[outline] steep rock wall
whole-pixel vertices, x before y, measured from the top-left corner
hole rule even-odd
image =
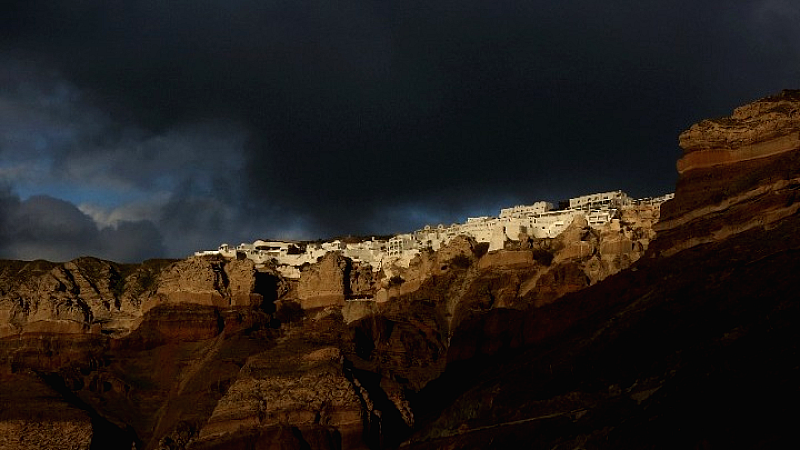
[[[60,398],[60,394],[35,377],[22,374],[0,374],[0,396],[4,401],[0,403],[0,450],[38,450],[42,449],[65,450],[90,450],[94,435],[92,421],[89,414],[69,404]]]
[[[129,330],[133,321],[141,316],[140,299],[151,294],[152,285],[149,281],[158,276],[161,265],[157,263],[143,264],[129,273],[129,267],[91,258],[80,258],[73,261],[61,264],[38,261],[29,262],[9,261],[0,263],[0,337],[16,335],[23,333],[75,333],[98,332],[102,329],[114,330],[120,328]]]
[[[750,229],[768,227],[773,223],[795,214],[800,206],[796,201],[800,180],[800,91],[784,91],[779,95],[768,97],[736,109],[731,117],[698,123],[681,135],[680,143],[686,153],[678,165],[680,175],[674,199],[662,206],[662,218],[654,228],[659,236],[652,251],[662,254],[669,254],[701,244],[718,241]]]
[[[162,273],[156,294],[149,302],[143,305],[143,313],[159,303],[191,303],[212,306],[224,307],[231,306],[247,306],[260,303],[259,294],[255,293],[256,277],[255,263],[248,259],[227,261],[209,258],[193,257],[172,265]]]
[[[305,309],[334,305],[340,306],[344,304],[346,285],[346,272],[348,268],[348,260],[337,252],[332,252],[325,255],[318,263],[304,268],[297,286],[297,297],[301,306]]]
[[[338,252],[329,252],[316,263],[305,267],[301,271],[300,278],[297,283],[295,295],[300,305],[305,309],[311,309],[332,306],[343,307],[346,299],[363,298],[370,298],[375,295],[378,278],[372,271],[369,265],[356,262]]]
[[[690,170],[730,164],[767,157],[794,150],[800,147],[800,91],[786,90],[777,95],[767,97],[737,108],[730,117],[713,120],[703,120],[681,134],[679,138],[680,145],[684,150],[684,156],[677,162],[678,172],[682,174]]]

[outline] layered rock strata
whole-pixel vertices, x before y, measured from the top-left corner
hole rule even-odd
[[[795,440],[792,424],[799,419],[795,410],[772,406],[778,397],[783,405],[793,405],[800,399],[795,380],[798,373],[800,303],[795,295],[794,276],[798,269],[800,210],[800,147],[797,143],[799,92],[788,91],[737,109],[732,118],[700,123],[680,137],[687,154],[679,164],[680,177],[674,200],[664,204],[648,254],[632,267],[589,287],[559,297],[557,302],[538,306],[534,303],[512,314],[502,308],[489,310],[482,321],[466,315],[450,340],[449,357],[458,360],[421,391],[418,411],[434,411],[430,420],[419,423],[403,448],[424,449],[513,448],[523,442],[529,448],[758,448],[792,446]],[[568,258],[553,257],[553,279],[544,285],[561,286],[585,270],[583,247],[592,245],[597,236],[586,234],[566,245]],[[495,287],[488,281],[472,297],[487,289],[483,303],[471,303],[471,312],[487,306],[512,284],[506,280]],[[601,241],[595,248],[628,249]],[[501,357],[483,358],[499,349],[507,350]]]
[[[161,275],[156,295],[143,305],[143,312],[160,303],[189,303],[220,307],[260,305],[263,300],[263,295],[256,292],[256,274],[255,263],[248,259],[227,261],[209,258],[194,257],[169,266]]]
[[[680,145],[684,150],[684,154],[677,164],[678,172],[682,174],[693,169],[707,168],[763,158],[798,149],[800,145],[800,91],[786,90],[775,96],[767,97],[735,109],[730,117],[718,119],[703,120],[681,134],[679,138]]]
[[[768,97],[736,109],[731,117],[704,121],[694,125],[680,136],[680,143],[686,153],[678,163],[679,177],[675,199],[662,206],[662,218],[654,228],[659,236],[653,251],[663,254],[669,254],[700,244],[718,241],[750,229],[769,227],[773,223],[795,214],[800,206],[795,202],[800,180],[800,91],[784,91],[779,95]]]
[[[257,267],[249,260],[227,260],[217,257],[194,257],[180,261],[152,261],[137,265],[121,265],[85,257],[65,264],[41,262],[4,262],[0,267],[0,365],[11,374],[31,370],[48,383],[60,382],[64,393],[74,395],[66,402],[105,418],[125,435],[126,443],[145,449],[298,448],[385,448],[399,445],[424,416],[415,405],[418,394],[455,364],[474,357],[485,357],[525,344],[517,327],[521,313],[555,303],[563,296],[595,284],[630,266],[642,256],[653,237],[651,224],[658,219],[658,208],[641,207],[626,209],[604,228],[596,229],[578,217],[559,238],[506,240],[503,250],[487,252],[489,246],[466,237],[456,238],[437,252],[422,252],[408,268],[387,267],[380,272],[333,252],[303,269],[299,280],[287,280],[271,267]],[[98,446],[95,415],[89,423],[74,420],[90,437],[91,445]],[[3,438],[13,438],[16,421]],[[39,403],[32,403],[30,414],[36,416]],[[63,424],[65,433],[72,433],[73,425]],[[15,378],[10,383],[25,387]]]
[[[25,333],[73,333],[128,332],[142,314],[141,303],[153,294],[161,269],[170,261],[150,261],[137,266],[116,264],[91,258],[82,258],[63,264],[52,263],[41,261],[25,262],[7,261],[0,266],[0,336],[18,336]]]
[[[343,360],[339,347],[321,347],[286,353],[287,347],[280,347],[250,358],[237,379],[218,403],[207,423],[202,427],[193,447],[202,448],[211,446],[230,445],[234,442],[249,441],[266,447],[280,429],[292,429],[299,444],[303,443],[314,448],[365,448],[362,442],[363,429],[362,406],[355,387],[343,372]]]
[[[377,280],[369,265],[356,262],[343,256],[338,252],[330,252],[323,257],[315,264],[306,266],[302,269],[300,278],[297,283],[296,292],[297,299],[304,309],[310,309],[331,306],[344,306],[346,299],[372,298],[375,293]]]

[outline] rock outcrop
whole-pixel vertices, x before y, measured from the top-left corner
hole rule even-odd
[[[324,341],[310,345],[298,334],[314,332],[307,328],[283,337],[277,346],[268,351],[250,357],[240,372],[238,377],[217,404],[207,423],[203,425],[192,448],[224,448],[246,442],[259,448],[276,448],[275,439],[284,430],[292,430],[293,448],[337,449],[342,448],[366,448],[363,443],[364,427],[362,403],[357,387],[345,373],[339,339],[329,342],[334,346],[325,346]],[[341,325],[323,319],[315,326],[331,328],[324,332],[331,337],[331,329],[341,329]]]
[[[81,258],[62,264],[43,262],[4,262],[0,268],[0,337],[20,335],[26,333],[101,333],[109,335],[125,335],[137,327],[143,314],[158,304],[177,304],[184,303],[220,307],[259,307],[265,300],[263,290],[272,300],[289,289],[278,275],[268,269],[256,270],[252,260],[227,261],[204,258],[192,258],[182,261],[149,261],[139,265],[122,265],[90,258]]]
[[[0,269],[0,337],[32,333],[73,333],[129,331],[135,320],[143,314],[140,308],[142,300],[152,294],[155,282],[166,262],[156,261],[147,262],[135,268],[90,258],[81,258],[64,264],[49,263],[44,261],[22,262],[2,262]]]
[[[188,303],[219,307],[260,305],[263,300],[263,295],[258,293],[256,287],[256,271],[254,261],[247,259],[227,261],[220,259],[193,257],[172,265],[162,273],[156,294],[143,308],[143,313],[159,303]]]
[[[800,148],[800,91],[786,90],[777,95],[764,98],[744,106],[736,108],[730,117],[718,119],[704,120],[682,133],[679,138],[680,145],[684,150],[684,154],[677,164],[678,172],[682,174],[690,170],[720,166],[773,156]]]
[[[674,199],[663,206],[661,221],[654,227],[659,236],[653,251],[662,254],[669,254],[697,245],[718,241],[753,228],[763,228],[792,215],[800,208],[796,200],[800,179],[800,91],[785,91],[778,95],[768,97],[736,109],[731,117],[700,122],[681,135],[680,142],[685,152],[678,165],[680,175]]]
[[[34,376],[21,374],[0,375],[0,415],[0,450],[38,450],[42,449],[65,450],[90,450],[94,434],[91,417],[84,411],[64,401],[56,391]]]
[[[473,238],[465,236],[457,236],[435,252],[431,251],[424,251],[415,257],[410,263],[408,268],[396,267],[391,267],[388,272],[391,276],[383,281],[382,300],[411,293],[419,289],[422,284],[429,278],[446,273],[452,268],[466,268],[475,260],[479,245]]]
[[[379,274],[374,273],[370,265],[352,260],[343,256],[340,252],[330,252],[324,256],[315,264],[302,267],[300,278],[296,284],[295,296],[300,305],[305,309],[311,309],[332,306],[345,306],[345,300],[373,298],[379,285]]]

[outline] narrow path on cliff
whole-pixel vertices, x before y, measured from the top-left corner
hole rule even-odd
[[[513,426],[541,420],[545,420],[555,418],[566,416],[570,416],[573,420],[581,417],[588,410],[584,408],[572,410],[565,412],[559,412],[535,417],[504,422],[472,428],[464,429],[460,428],[455,430],[448,430],[438,437],[424,441],[419,441],[411,442],[407,441],[402,443],[399,447],[404,447],[421,442],[430,442],[457,436],[461,436],[477,432],[494,429],[502,427]]]

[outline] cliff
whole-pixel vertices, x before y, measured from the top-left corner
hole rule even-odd
[[[799,206],[795,200],[800,176],[800,91],[787,90],[778,95],[765,98],[736,109],[731,117],[700,122],[681,134],[679,141],[684,150],[684,156],[678,162],[679,177],[674,199],[663,206],[661,221],[654,227],[659,236],[653,251],[668,254],[700,244],[714,242],[747,230],[767,227],[796,213]]]
[[[761,99],[747,105],[736,108],[731,116],[714,120],[706,120],[694,125],[679,136],[680,145],[684,151],[684,155],[677,163],[678,173],[683,174],[691,170],[721,166],[770,157],[795,150],[800,146],[800,90],[785,90],[779,94]]]
[[[4,262],[0,271],[0,360],[5,374],[32,371],[72,399],[65,404],[108,419],[109,424],[81,421],[92,442],[93,430],[110,427],[141,448],[224,448],[282,442],[289,447],[356,448],[400,441],[417,420],[409,398],[445,371],[449,362],[497,350],[465,339],[470,326],[494,309],[518,311],[552,302],[566,293],[582,289],[620,270],[639,258],[649,242],[653,211],[628,210],[624,219],[597,231],[580,218],[558,239],[509,241],[506,250],[486,253],[486,247],[469,238],[458,238],[439,251],[421,254],[408,269],[396,268],[392,278],[334,252],[303,269],[299,281],[287,280],[270,267],[256,267],[252,261],[199,256],[179,261],[149,261],[139,265],[122,265],[87,257],[61,264],[42,262]],[[34,418],[45,402],[26,407]],[[17,430],[21,422],[11,422],[1,429]]]
[[[679,179],[674,199],[662,205],[660,219],[654,226],[656,236],[643,257],[628,269],[589,287],[560,296],[556,302],[510,314],[499,308],[465,326],[461,335],[473,344],[460,347],[483,350],[448,365],[446,371],[421,391],[414,409],[422,419],[404,448],[443,449],[511,448],[524,441],[527,448],[761,448],[791,445],[797,413],[791,408],[800,398],[793,380],[798,373],[800,304],[793,287],[800,246],[797,187],[800,146],[797,142],[800,104],[799,91],[786,91],[736,109],[732,117],[697,123],[679,137],[685,152],[678,164]]]
[[[338,252],[330,252],[323,257],[315,264],[304,267],[296,288],[296,297],[303,308],[310,309],[328,306],[345,306],[345,299],[364,298],[374,297],[378,280],[368,264],[357,262],[343,256]]]
[[[795,145],[798,92],[787,91],[736,110],[731,118],[701,122],[679,137],[684,150],[675,198],[659,208],[645,205],[623,209],[607,226],[596,230],[579,217],[554,240],[520,236],[496,252],[470,238],[457,238],[436,252],[423,252],[407,267],[385,267],[379,272],[334,252],[303,268],[299,280],[288,280],[270,266],[258,267],[249,261],[204,257],[123,265],[85,257],[65,264],[6,261],[0,269],[0,448],[69,448],[210,449],[514,448],[524,441],[529,448],[654,448],[773,447],[790,443],[796,414],[800,306],[793,295],[799,243],[796,186],[800,155]],[[774,408],[776,398],[787,407]]]
[[[103,329],[110,333],[116,330],[129,331],[134,325],[134,321],[142,315],[142,304],[154,294],[161,270],[172,261],[149,261],[139,265],[122,265],[91,258],[82,258],[63,264],[35,261],[31,262],[9,261],[0,263],[0,337],[18,336],[27,333],[98,333]]]

